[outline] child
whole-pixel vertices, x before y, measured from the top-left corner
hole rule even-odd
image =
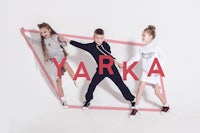
[[[155,92],[156,96],[159,98],[162,103],[163,104],[162,109],[163,112],[167,112],[169,109],[169,107],[163,95],[160,91],[160,86],[159,82],[160,76],[157,74],[153,74],[150,76],[149,77],[147,76],[154,59],[157,57],[161,64],[164,62],[164,57],[160,49],[152,42],[156,35],[155,29],[157,27],[150,25],[146,28],[145,28],[142,34],[142,42],[143,42],[145,46],[144,46],[138,51],[134,57],[127,62],[127,66],[129,66],[134,62],[142,60],[142,74],[140,83],[136,96],[136,101],[135,105],[132,109],[131,116],[135,116],[138,111],[138,105],[142,94],[146,84],[150,84],[153,85]],[[122,65],[123,64],[119,65],[122,66]]]
[[[65,38],[65,41],[71,42],[69,43],[74,46],[84,50],[88,52],[92,55],[96,62],[98,66],[96,70],[96,72],[90,84],[87,92],[85,96],[86,100],[84,103],[83,108],[84,109],[88,109],[90,105],[90,102],[93,98],[93,93],[97,85],[106,77],[110,78],[117,86],[120,90],[125,99],[131,102],[132,106],[133,106],[135,96],[133,96],[127,86],[123,82],[118,70],[115,65],[114,62],[111,68],[114,74],[113,75],[109,73],[107,69],[104,69],[103,74],[99,74],[99,57],[102,55],[109,55],[113,60],[115,59],[111,54],[111,52],[110,47],[108,43],[104,41],[104,31],[101,29],[96,29],[94,32],[94,37],[93,35],[94,42],[85,44],[81,44],[81,43],[75,41],[69,40]],[[115,62],[117,64],[118,64],[116,60]],[[109,60],[104,60],[107,61]]]
[[[40,31],[40,36],[41,36],[40,40],[35,40],[29,37],[28,38],[31,43],[34,44],[40,45],[42,48],[44,58],[44,62],[47,63],[47,61],[50,65],[50,67],[53,72],[53,76],[56,80],[58,90],[61,97],[60,99],[61,103],[61,105],[65,108],[69,107],[68,106],[66,98],[64,95],[63,91],[62,84],[61,76],[57,76],[57,69],[55,65],[52,60],[52,58],[55,58],[59,64],[59,61],[60,63],[62,59],[68,55],[63,47],[67,45],[67,43],[61,39],[63,38],[61,37],[52,29],[50,25],[46,23],[41,23],[43,24],[38,24],[38,27]],[[72,69],[68,63],[66,61],[62,69],[62,74],[64,74],[65,70],[68,71],[69,74],[72,79],[73,79],[74,75],[74,73]],[[26,36],[23,31],[25,29],[21,28],[21,32],[24,37]]]

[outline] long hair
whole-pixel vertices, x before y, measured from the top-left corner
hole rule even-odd
[[[48,58],[48,57],[45,44],[44,41],[45,38],[44,37],[40,35],[41,37],[41,44],[44,58],[44,62],[46,62]],[[37,25],[39,29],[44,28],[50,29],[51,30],[50,34],[53,35],[53,34],[57,34],[51,27],[49,24],[43,22],[43,23]]]

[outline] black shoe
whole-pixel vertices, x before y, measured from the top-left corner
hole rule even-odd
[[[90,104],[91,103],[87,101],[85,102],[84,103],[84,104],[82,108],[83,110],[84,108],[84,110],[89,108]]]
[[[137,109],[133,108],[131,113],[130,116],[130,117],[134,117],[138,111]]]
[[[169,108],[169,106],[162,106],[162,109],[160,109],[164,112],[168,112]]]
[[[134,109],[135,106],[135,102],[132,101],[131,104],[131,109]]]
[[[61,100],[61,104],[64,109],[67,109],[68,107],[67,101],[66,100],[64,101]]]

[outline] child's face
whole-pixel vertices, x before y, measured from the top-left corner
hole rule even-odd
[[[145,30],[142,34],[142,42],[145,44],[149,44],[152,40],[152,35],[149,35],[147,31],[146,33]]]
[[[101,45],[103,43],[104,39],[104,35],[94,34],[94,37],[93,38],[96,44]]]
[[[51,35],[51,29],[45,28],[47,27],[43,27],[41,28],[40,29],[40,35],[45,38],[49,38]]]

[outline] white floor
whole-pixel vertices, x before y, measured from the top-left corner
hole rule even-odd
[[[32,55],[32,59],[28,58],[23,58],[19,64],[19,60],[14,60],[11,62],[21,69],[15,70],[10,67],[8,76],[5,70],[4,78],[1,81],[5,80],[2,93],[1,102],[7,106],[8,124],[1,120],[3,124],[1,124],[3,128],[8,125],[9,133],[95,133],[129,133],[133,132],[146,133],[199,133],[200,131],[199,123],[200,117],[200,107],[198,103],[199,99],[198,94],[199,90],[195,85],[192,87],[188,84],[182,84],[183,81],[179,81],[175,85],[172,78],[170,84],[166,84],[166,90],[167,98],[169,101],[171,109],[169,113],[162,115],[158,112],[140,112],[142,116],[138,116],[133,119],[129,119],[129,111],[101,110],[62,109],[58,101],[52,93],[45,81],[41,75],[38,65]],[[92,105],[99,105],[107,106],[111,105],[122,106],[128,106],[116,87],[113,87],[113,83],[108,80],[101,82],[95,92],[95,97]],[[83,83],[88,84],[86,85],[80,84],[79,88],[75,88],[67,73],[64,81],[63,79],[63,86],[64,90],[67,95],[69,104],[81,104],[84,99],[83,93],[86,91],[89,81]],[[156,103],[149,106],[146,101],[141,101],[141,107],[156,107],[160,104],[158,100],[150,99]],[[189,95],[188,87],[194,88],[196,93],[192,95]],[[155,95],[151,89],[146,89],[149,91],[147,97]],[[134,88],[132,82],[125,82],[129,87]],[[25,53],[19,53],[16,57],[23,57]],[[27,54],[33,55],[25,45],[22,46],[27,48]],[[85,79],[79,79],[79,83]],[[5,112],[0,114],[4,116]],[[7,95],[3,93],[8,92]]]
[[[189,114],[183,110],[178,110],[172,106],[171,110],[168,114],[162,115],[157,112],[140,112],[141,116],[137,116],[133,119],[129,118],[129,111],[98,110],[92,110],[70,109],[62,109],[62,108],[56,98],[50,92],[44,95],[43,93],[39,93],[36,87],[35,92],[28,90],[23,90],[25,94],[29,92],[33,95],[21,95],[21,97],[17,96],[17,94],[13,95],[12,100],[9,102],[15,104],[9,104],[9,133],[95,133],[128,133],[132,132],[147,133],[147,132],[152,133],[199,133],[200,131],[199,125],[200,115],[198,114]]]
[[[1,25],[6,32],[1,28],[1,37],[2,35],[0,54],[1,61],[0,78],[0,103],[1,107],[0,112],[0,132],[3,133],[200,133],[200,96],[199,81],[200,65],[198,61],[200,56],[199,53],[199,22],[199,1],[195,0],[191,1],[179,1],[169,0],[164,2],[159,0],[151,1],[132,0],[126,1],[110,1],[106,0],[96,1],[92,0],[82,1],[70,0],[64,1],[46,1],[9,0],[1,2],[2,18]],[[102,26],[106,30],[107,38],[128,41],[135,41],[140,38],[140,31],[148,24],[155,24],[158,29],[158,38],[167,54],[168,61],[167,72],[166,94],[170,104],[171,110],[169,113],[163,116],[156,112],[141,112],[141,116],[131,119],[129,117],[129,111],[90,110],[72,109],[62,109],[58,101],[52,93],[39,72],[35,69],[37,67],[35,59],[31,51],[20,34],[19,28],[23,26],[26,28],[37,28],[36,24],[44,21],[51,23],[57,32],[79,35],[92,36],[92,31],[97,27]],[[103,101],[101,90],[97,90],[95,102],[112,104],[114,105],[118,104],[126,106],[124,102],[109,95],[103,96],[112,98],[112,101]],[[69,103],[79,103],[83,101],[79,96],[75,97],[76,92],[84,91],[78,89],[65,87],[65,93],[77,100],[68,99]],[[81,57],[92,66],[90,58],[86,58],[87,54],[79,54],[73,58]],[[112,47],[112,51],[115,56],[119,55],[117,50],[123,50],[116,47]],[[123,52],[124,58],[129,59],[124,54],[128,52]],[[103,9],[96,9],[100,5]],[[130,53],[132,49],[127,48]],[[73,55],[73,50],[69,52]],[[74,63],[76,67],[78,63]],[[132,86],[131,82],[128,86]],[[5,37],[7,32],[7,38]],[[68,81],[65,86],[69,83]]]
[[[52,93],[45,81],[41,75],[38,64],[32,60],[35,60],[32,54],[23,41],[22,47],[25,47],[23,52],[19,52],[16,56],[16,61],[11,56],[12,63],[4,70],[9,70],[8,75],[6,71],[4,71],[1,81],[5,84],[2,86],[1,103],[7,106],[8,112],[4,111],[4,106],[2,106],[1,114],[4,121],[1,120],[1,128],[8,126],[9,133],[95,133],[129,133],[133,132],[146,133],[199,133],[200,131],[199,123],[200,117],[200,107],[198,103],[199,99],[199,90],[196,84],[191,84],[195,79],[197,83],[198,78],[195,78],[190,81],[184,82],[179,78],[173,79],[173,73],[168,80],[168,84],[166,84],[166,92],[171,108],[170,112],[165,115],[164,116],[157,112],[140,112],[142,116],[138,116],[133,119],[129,119],[129,111],[99,110],[64,109],[63,110],[58,101]],[[108,105],[127,106],[125,101],[119,92],[119,90],[114,88],[112,82],[107,80],[99,85],[100,89],[95,89],[95,97],[93,105]],[[72,81],[68,76],[66,80],[63,80],[63,87],[68,97],[68,102],[71,104],[80,104],[83,100],[83,94],[87,88],[89,81],[85,82],[87,85],[80,84],[79,88],[75,88]],[[134,88],[132,82],[126,82],[130,88]],[[193,89],[194,93],[189,96],[190,91],[187,89]],[[151,106],[155,107],[160,103],[154,100],[156,104]],[[26,54],[33,58],[23,58]],[[146,107],[146,102],[141,102],[142,106]],[[20,69],[14,69],[13,67],[16,67]],[[17,58],[21,58],[21,60],[17,60]],[[8,118],[4,114],[8,114]],[[151,92],[153,96],[154,95],[152,90]],[[18,46],[14,49],[17,50]],[[179,77],[182,77],[181,73]],[[7,120],[8,124],[5,124]]]

